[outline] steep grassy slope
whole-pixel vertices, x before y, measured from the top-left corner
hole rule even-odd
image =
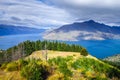
[[[120,70],[110,65],[105,63],[90,55],[86,56],[83,56],[79,54],[81,53],[74,52],[70,52],[52,51],[48,50],[47,53],[48,53],[47,57],[48,57],[46,62],[46,57],[43,55],[41,54],[45,52],[46,51],[36,51],[34,52],[29,56],[24,59],[20,59],[20,60],[4,64],[1,67],[0,76],[0,80],[111,80],[119,80],[120,78]]]

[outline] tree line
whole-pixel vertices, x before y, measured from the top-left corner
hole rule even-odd
[[[22,58],[31,54],[32,52],[40,50],[45,50],[45,49],[49,50],[64,51],[75,52],[79,52],[84,48],[79,45],[71,44],[67,44],[63,42],[53,41],[48,41],[44,40],[44,41],[39,40],[35,41],[31,41],[27,40],[28,41],[25,41],[21,43],[16,46],[10,48],[6,50],[0,50],[0,64],[5,63],[3,62],[8,62],[19,59],[20,58]],[[46,45],[46,49],[45,47]]]

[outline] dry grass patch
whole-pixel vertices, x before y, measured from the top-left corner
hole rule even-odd
[[[47,55],[48,59],[55,58],[59,56],[62,57],[73,56],[77,57],[81,57],[80,53],[76,52],[71,52],[57,51],[47,50],[48,55],[47,53]],[[32,58],[45,60],[45,55],[46,57],[45,50],[39,50],[41,51],[36,51],[34,52],[29,56],[26,58]]]
[[[5,72],[0,70],[0,80],[27,80],[25,78],[21,77],[20,72],[18,71],[9,72]]]

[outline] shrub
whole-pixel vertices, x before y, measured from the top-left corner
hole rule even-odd
[[[88,79],[91,80],[109,80],[107,78],[103,78],[99,75],[94,78]]]
[[[80,53],[82,54],[80,55],[87,56],[88,55],[88,51],[84,48],[82,48]]]
[[[47,79],[50,80],[65,80],[64,77],[65,76],[61,73],[57,73],[52,75]]]
[[[22,68],[23,67],[27,65],[28,63],[28,61],[23,59],[19,59],[18,62],[18,69],[21,70]]]
[[[59,66],[59,71],[65,75],[66,76],[72,76],[72,72],[69,68],[68,70],[68,67],[66,63],[61,63]]]
[[[6,71],[14,71],[18,70],[18,64],[15,62],[12,62],[8,63],[6,67]]]
[[[68,56],[65,58],[67,62],[71,60],[73,60],[73,56]]]
[[[37,62],[33,61],[34,62],[30,62],[29,64],[22,68],[21,73],[22,76],[26,78],[28,79],[26,80],[41,80],[46,79],[49,74],[49,73],[46,69],[46,67],[41,64],[42,65],[38,65]]]
[[[109,69],[108,73],[108,77],[112,78],[115,77],[119,78],[120,80],[120,71],[116,70],[118,69],[112,68],[110,69]]]
[[[69,68],[68,64],[66,63],[68,63],[74,58],[71,56],[69,56],[65,58],[59,57],[51,59],[48,60],[48,63],[55,68],[57,69],[55,70],[58,70],[60,72],[64,75],[65,80],[72,76],[72,72]]]
[[[7,66],[8,62],[6,62],[2,64],[0,68],[3,69],[5,69]]]

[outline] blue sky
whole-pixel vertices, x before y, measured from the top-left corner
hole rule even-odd
[[[80,22],[92,19],[96,21],[110,25],[120,25],[120,17],[119,19],[120,13],[120,0],[0,0],[0,24],[6,24],[11,25],[24,26],[38,28],[55,28],[65,24],[74,23],[72,22],[80,21]]]

